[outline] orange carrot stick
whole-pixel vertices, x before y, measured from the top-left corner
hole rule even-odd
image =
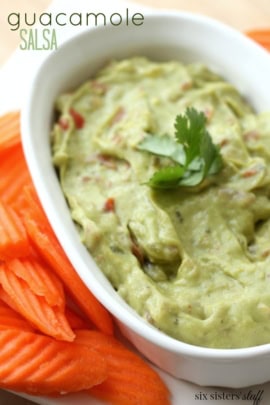
[[[2,201],[0,199],[0,260],[7,260],[16,257],[23,257],[29,255],[30,251],[30,246],[27,235],[26,231],[20,219],[14,210]]]
[[[1,154],[2,150],[6,149],[14,145],[19,142],[20,142],[20,112],[18,111],[13,111],[15,112],[10,112],[5,114],[0,117],[0,152]]]
[[[268,50],[270,50],[270,29],[253,29],[255,30],[250,30],[246,32],[246,35]]]
[[[107,377],[107,366],[103,357],[89,347],[72,343],[57,341],[47,336],[40,335],[30,332],[9,329],[0,331],[0,387],[17,391],[22,391],[27,393],[36,395],[47,394],[63,394],[88,389],[93,386],[102,382]]]
[[[28,171],[23,170],[25,169],[20,165],[18,165],[12,169],[6,179],[6,184],[9,178],[10,179],[15,179],[11,181],[0,191],[2,199],[8,204],[14,206],[14,204],[20,196],[21,190],[27,185],[33,184]],[[16,172],[20,173],[18,174],[18,176]]]
[[[0,158],[0,195],[3,200],[8,204],[12,204],[21,193],[24,186],[28,184],[32,184],[32,182],[28,168],[23,153],[21,144],[20,143],[7,150],[2,151]]]
[[[0,162],[0,167],[1,171],[3,171],[2,175],[4,175],[3,174],[7,175],[9,169],[13,169],[10,166],[10,162],[13,166],[17,164],[23,157],[23,151],[22,147],[21,142],[18,142],[10,148],[2,150]],[[4,176],[1,176],[1,181],[3,180],[2,177]]]
[[[22,316],[7,305],[0,298],[0,334],[2,329],[15,329],[34,332],[34,329],[29,322],[26,321]]]
[[[38,328],[41,332],[60,340],[73,341],[75,336],[65,316],[63,308],[55,305],[53,306],[49,305],[45,297],[34,293],[31,288],[34,283],[29,286],[25,280],[17,276],[8,263],[2,265],[0,269],[0,282],[4,290],[8,295],[10,299],[12,307],[18,311],[21,315]]]
[[[1,300],[10,308],[14,311],[18,313],[19,313],[15,304],[9,294],[7,294],[5,290],[4,290],[2,286],[1,281],[0,282],[0,300]],[[1,272],[1,268],[0,266],[0,270]]]
[[[19,260],[15,259],[7,263],[8,268],[16,274],[16,276],[22,279],[27,283],[29,287],[35,294],[39,296],[43,296],[47,302],[51,306],[55,305],[64,310],[65,304],[65,297],[62,283],[61,282],[56,275],[52,272],[49,267],[36,258],[32,257],[31,258],[23,259]]]
[[[69,324],[73,330],[76,329],[87,329],[90,327],[89,322],[78,315],[75,311],[70,308],[66,307],[65,311],[65,315],[67,319]]]
[[[90,390],[89,393],[107,401],[111,404],[116,405],[168,405],[170,402],[168,389],[157,373],[138,356],[125,347],[113,337],[104,335],[97,331],[83,330],[77,330],[76,337],[74,342],[89,346],[105,357],[108,363],[108,377],[104,382]]]
[[[23,204],[22,217],[27,231],[30,238],[44,259],[52,268],[62,281],[72,297],[79,307],[100,330],[107,334],[113,334],[113,325],[111,316],[107,311],[97,300],[84,284],[70,263],[61,246],[55,236],[41,207],[33,188],[27,187],[24,191],[25,200]]]

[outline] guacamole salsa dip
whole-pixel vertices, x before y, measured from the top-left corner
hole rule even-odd
[[[100,268],[123,299],[151,324],[165,333],[181,341],[196,345],[215,348],[238,348],[270,343],[270,114],[264,113],[256,114],[232,85],[200,63],[185,65],[175,61],[154,62],[142,57],[118,61],[112,61],[95,76],[73,92],[61,95],[56,102],[58,117],[54,125],[51,138],[53,161],[58,172],[61,185],[82,240]],[[183,186],[164,189],[149,188],[148,181],[158,169],[170,165],[170,159],[140,149],[140,145],[149,135],[173,137],[175,117],[185,112],[187,108],[193,108],[205,115],[207,128],[215,145],[219,147],[223,162],[222,169],[192,188]]]

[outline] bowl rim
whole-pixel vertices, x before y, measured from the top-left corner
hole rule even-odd
[[[257,346],[238,348],[212,348],[194,345],[177,340],[162,332],[150,325],[146,325],[142,322],[144,318],[138,319],[131,317],[127,310],[119,312],[118,303],[111,305],[111,302],[107,302],[107,295],[97,294],[94,288],[92,291],[97,298],[112,314],[117,319],[131,330],[150,343],[174,353],[201,359],[208,358],[215,360],[235,360],[245,358],[251,358],[270,354],[270,343]],[[21,113],[21,127],[23,148],[27,163],[29,167],[32,179],[44,209],[53,228],[53,220],[57,217],[48,211],[54,207],[49,203],[44,204],[48,195],[46,188],[43,184],[40,184],[38,174],[31,168],[36,167],[37,159],[33,154],[31,139],[31,108],[34,102],[33,97],[35,88],[47,66],[54,60],[56,52],[61,49],[61,52],[69,49],[69,47],[78,42],[83,38],[93,34],[97,35],[104,30],[116,29],[116,27],[108,26],[99,26],[82,31],[69,39],[65,41],[59,46],[58,50],[48,55],[42,62],[35,73]],[[163,10],[146,10],[145,14],[148,20],[165,19],[174,19],[179,20],[183,19],[192,23],[197,23],[212,27],[219,32],[225,32],[228,37],[237,39],[263,57],[268,58],[268,62],[270,67],[270,57],[266,51],[250,39],[234,28],[220,21],[208,16],[191,12],[184,11],[161,9]],[[62,239],[59,232],[54,229],[57,237],[71,262],[73,261],[68,250],[62,243]],[[73,264],[79,276],[81,276]]]

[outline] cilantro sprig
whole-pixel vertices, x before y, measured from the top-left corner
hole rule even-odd
[[[175,122],[175,139],[167,135],[161,136],[149,135],[137,146],[141,150],[146,151],[159,156],[170,158],[175,165],[166,166],[157,171],[149,180],[147,184],[151,187],[164,189],[175,188],[181,186],[188,186],[190,187],[199,185],[207,176],[218,173],[221,169],[223,164],[221,155],[218,146],[214,144],[210,135],[206,127],[206,118],[204,114],[193,108],[187,108],[185,114],[177,116]]]

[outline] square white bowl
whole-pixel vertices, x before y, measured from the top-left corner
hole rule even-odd
[[[114,290],[82,244],[72,220],[51,161],[50,142],[49,138],[54,116],[54,104],[57,96],[65,91],[73,89],[94,74],[108,60],[114,58],[119,59],[137,55],[143,55],[155,60],[166,60],[173,59],[185,62],[202,62],[236,86],[240,92],[257,111],[270,110],[270,56],[261,48],[235,30],[209,18],[193,14],[164,11],[160,13],[154,12],[147,14],[143,26],[108,26],[92,29],[77,36],[67,42],[45,60],[34,78],[22,112],[22,137],[24,150],[34,183],[47,216],[62,246],[81,279],[107,309],[112,313],[120,327],[123,334],[149,359],[164,370],[177,377],[202,385],[240,387],[263,383],[270,380],[270,344],[244,349],[212,349],[194,346],[178,341],[164,334],[146,322],[129,307]]]

